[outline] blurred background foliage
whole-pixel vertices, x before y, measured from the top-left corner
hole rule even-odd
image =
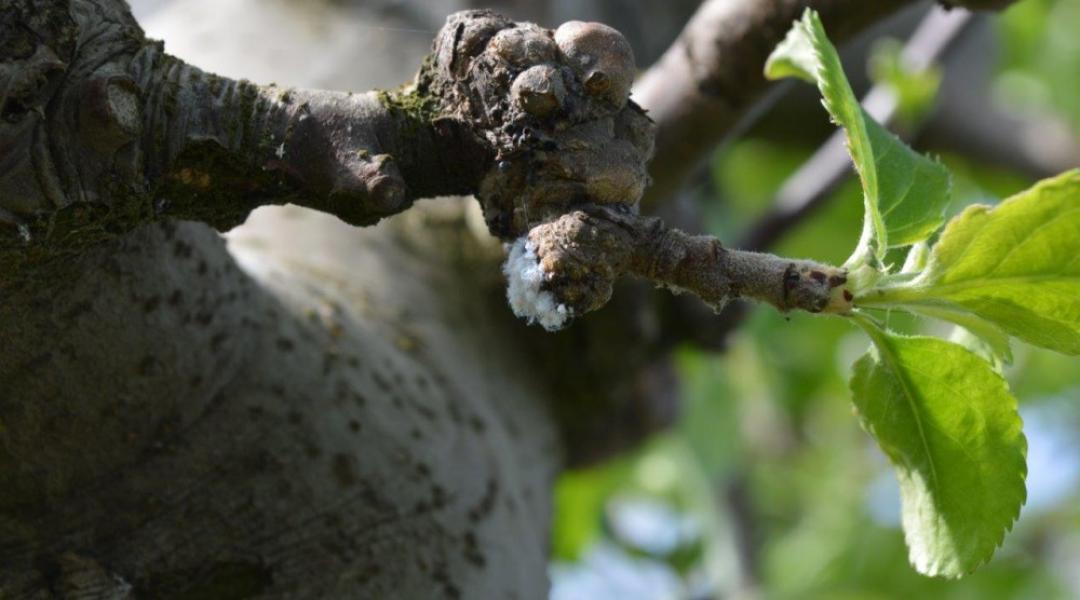
[[[552,600],[756,598],[848,598],[1050,599],[1080,597],[1080,365],[1077,360],[1017,344],[1006,376],[1020,402],[1029,444],[1028,501],[1016,526],[990,564],[959,582],[925,578],[910,569],[899,521],[898,490],[889,465],[853,417],[846,383],[852,362],[868,347],[866,338],[842,320],[756,310],[720,355],[684,348],[677,357],[682,383],[682,413],[677,428],[656,437],[631,456],[563,476],[557,488]],[[1024,0],[993,21],[999,49],[990,84],[992,103],[1012,113],[1054,118],[1075,137],[1080,131],[1080,6],[1077,0]],[[778,187],[815,149],[814,143],[752,132],[716,154],[708,180],[698,189],[708,230],[730,241],[768,207]],[[858,183],[850,180],[774,249],[777,253],[839,263],[850,253],[862,222]],[[933,111],[938,82],[950,72],[906,73],[897,58],[899,43],[883,42],[862,60],[872,79],[892,85],[901,99],[898,127],[911,131]],[[954,149],[919,145],[919,149],[940,155],[954,174],[953,212],[972,202],[993,203],[1032,184],[1032,175],[985,163]],[[895,328],[949,334],[941,324],[912,322],[893,315],[889,323]]]

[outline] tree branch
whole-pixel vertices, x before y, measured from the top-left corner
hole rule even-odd
[[[652,150],[652,124],[627,97],[634,68],[632,52],[622,35],[604,25],[570,22],[554,31],[513,22],[488,11],[468,11],[451,16],[435,41],[433,52],[412,84],[395,92],[357,94],[282,89],[212,76],[164,54],[160,44],[147,41],[122,3],[100,0],[37,3],[26,0],[5,11],[14,41],[0,57],[0,87],[5,119],[0,130],[0,194],[0,264],[7,271],[117,236],[144,222],[163,217],[204,221],[223,231],[241,222],[256,205],[291,202],[328,212],[352,224],[366,225],[407,208],[417,198],[476,192],[491,230],[510,239],[584,201],[633,205],[647,182],[644,165]]]
[[[526,239],[517,240],[504,269],[510,281],[508,294],[514,312],[551,330],[562,328],[570,318],[599,308],[610,299],[614,281],[623,274],[634,274],[677,292],[691,291],[719,312],[731,299],[746,298],[768,303],[784,312],[795,309],[811,312],[847,313],[852,307],[852,293],[848,290],[845,270],[807,260],[793,260],[760,253],[726,249],[712,236],[694,236],[666,227],[660,219],[637,216],[631,212],[602,207],[585,207],[533,228]]]
[[[293,202],[331,213],[353,224],[369,224],[407,207],[414,198],[472,190],[484,163],[481,150],[431,123],[439,107],[424,98],[422,85],[397,93],[353,94],[282,89],[226,79],[204,72],[163,53],[161,44],[147,40],[122,3],[79,1],[17,4],[5,16],[26,27],[4,32],[36,50],[27,58],[9,52],[3,60],[5,121],[0,138],[11,151],[0,173],[6,222],[23,226],[25,235],[62,241],[71,231],[56,231],[67,215],[84,228],[86,213],[109,212],[111,230],[126,230],[149,218],[166,217],[204,221],[222,230],[237,225],[257,205]],[[51,20],[67,23],[50,37],[35,38],[30,34]]]
[[[765,251],[826,201],[838,185],[851,174],[851,161],[845,148],[844,133],[838,130],[805,162],[782,183],[770,208],[748,227],[738,247],[756,251]],[[914,69],[926,69],[941,57],[972,22],[972,15],[967,11],[934,9],[922,21],[903,48],[901,57]],[[728,306],[718,318],[696,313],[692,320],[709,319],[708,327],[698,324],[686,328],[692,332],[707,331],[708,339],[699,339],[700,343],[716,346],[747,317],[750,308],[747,304],[737,303]],[[894,120],[898,109],[897,100],[888,88],[882,85],[875,85],[863,98],[862,107],[874,118],[886,125]]]

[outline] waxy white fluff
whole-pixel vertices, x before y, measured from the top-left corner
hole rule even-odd
[[[549,331],[555,331],[562,328],[569,320],[573,312],[563,304],[558,303],[553,293],[540,289],[546,277],[535,251],[535,246],[524,237],[520,237],[513,244],[502,270],[508,279],[507,295],[511,308],[516,316],[526,319],[530,324],[538,323]]]

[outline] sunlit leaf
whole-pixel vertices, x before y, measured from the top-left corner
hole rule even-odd
[[[873,261],[880,264],[890,246],[908,245],[925,239],[941,225],[944,209],[949,199],[950,184],[947,170],[938,163],[914,152],[865,113],[858,102],[844,73],[836,50],[826,36],[817,12],[808,9],[767,61],[765,71],[768,78],[797,77],[816,84],[821,92],[824,104],[834,121],[845,129],[849,150],[863,187],[865,217],[862,236],[847,266]]]
[[[878,206],[887,231],[888,245],[892,247],[909,245],[926,239],[944,223],[944,212],[951,196],[951,181],[947,169],[938,162],[917,153],[867,115],[864,116],[874,155],[874,167],[878,174],[879,186]]]
[[[901,491],[902,520],[911,563],[920,572],[932,576],[961,577],[988,560],[1013,524],[1025,499],[1026,444],[1015,400],[1001,376],[984,360],[957,344],[930,337],[906,337],[884,331],[865,318],[859,323],[873,339],[874,347],[855,363],[851,386],[860,421],[877,441],[895,468]]]
[[[969,207],[950,222],[933,248],[926,272],[910,282],[882,288],[858,300],[859,305],[899,307],[940,317],[964,326],[969,314],[992,324],[1011,335],[1033,344],[1073,355],[1080,354],[1080,170],[1074,170],[1043,182],[1006,200],[995,208],[979,205]]]
[[[912,312],[916,314],[950,322],[958,325],[977,338],[985,345],[985,351],[989,354],[991,359],[998,360],[1007,364],[1012,362],[1012,354],[1009,337],[1003,330],[993,323],[965,310],[947,305],[937,306],[928,304],[915,307]]]

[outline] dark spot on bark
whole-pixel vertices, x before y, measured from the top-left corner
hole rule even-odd
[[[412,428],[410,432],[411,439],[418,441],[423,439],[423,435],[421,431],[417,428]]]
[[[177,228],[177,222],[170,219],[166,219],[159,222],[159,226],[163,233],[165,240],[171,241],[175,235]]]
[[[482,568],[486,565],[486,560],[480,549],[475,533],[470,530],[465,533],[464,538],[465,551],[464,556],[467,561],[478,568]]]
[[[139,375],[145,377],[153,375],[158,370],[159,363],[158,359],[152,355],[147,355],[138,363],[137,371]]]
[[[376,371],[372,374],[375,384],[383,391],[388,393],[391,389],[391,384],[381,373]]]
[[[177,306],[182,300],[183,294],[180,289],[175,289],[170,295],[167,301],[170,306]]]
[[[49,596],[54,598],[58,597],[57,591],[61,586],[62,569],[55,557],[42,555],[34,559],[33,564],[34,568],[41,576],[50,592]]]
[[[437,417],[437,413],[434,410],[427,406],[423,404],[417,404],[416,407],[417,411],[424,417],[430,421],[435,422]]]
[[[342,487],[350,487],[356,484],[357,478],[352,465],[352,460],[347,454],[341,453],[336,453],[332,459],[332,472],[334,477]]]
[[[354,355],[352,355],[347,358],[347,363],[349,367],[356,368],[360,367],[360,360]]]
[[[373,563],[366,566],[357,576],[357,581],[360,583],[364,583],[380,575],[382,570],[378,564]]]
[[[422,477],[426,478],[431,475],[431,471],[429,466],[425,463],[419,462],[416,467],[417,474]]]
[[[434,567],[432,573],[432,578],[435,582],[440,584],[443,589],[448,598],[457,599],[461,597],[460,589],[452,582],[445,562],[439,561]]]
[[[63,319],[68,320],[73,320],[83,314],[90,312],[93,306],[91,302],[86,300],[75,303],[66,313],[63,314]]]
[[[469,423],[475,432],[481,434],[486,431],[486,424],[484,420],[480,417],[476,415],[472,415],[469,419]]]
[[[303,420],[300,412],[292,410],[287,413],[287,418],[289,422],[294,425],[300,424]]]
[[[272,583],[272,571],[264,565],[251,562],[227,561],[212,564],[204,568],[153,573],[144,580],[135,583],[139,597],[154,600],[192,600],[196,599],[215,600],[241,600],[261,595]]]
[[[340,559],[343,559],[347,554],[346,549],[341,544],[336,541],[328,539],[324,539],[320,544],[327,553]]]
[[[404,403],[401,398],[397,396],[393,396],[391,399],[392,405],[399,410],[404,408]]]
[[[350,430],[354,433],[359,433],[361,429],[361,425],[358,421],[354,419],[349,421],[348,426]]]
[[[45,352],[35,356],[25,363],[24,368],[27,371],[36,371],[46,366],[51,362],[53,357],[51,352]]]
[[[277,338],[276,345],[278,349],[284,352],[292,351],[294,347],[294,343],[290,339],[286,338]]]
[[[228,334],[223,331],[216,334],[211,338],[210,343],[210,348],[212,352],[218,352],[221,348],[224,343],[228,338]]]
[[[318,459],[322,455],[322,451],[319,447],[314,444],[309,442],[305,444],[305,452],[309,459]]]
[[[143,304],[143,308],[145,313],[150,313],[157,309],[160,304],[161,300],[160,296],[156,295],[153,295],[146,300]]]
[[[441,485],[434,484],[431,489],[432,499],[431,497],[432,504],[435,509],[443,508],[446,504],[448,499],[446,491]]]
[[[192,255],[192,246],[180,240],[174,241],[174,256],[181,259],[188,258]]]
[[[196,323],[202,326],[208,326],[212,322],[213,318],[213,313],[206,311],[201,311],[195,315],[195,319]]]
[[[324,353],[323,361],[323,365],[322,372],[324,376],[329,374],[333,368],[339,357],[336,353],[330,352]]]
[[[476,523],[486,518],[494,508],[498,497],[499,489],[497,480],[489,477],[483,497],[468,512],[468,517],[471,522]]]
[[[0,110],[0,118],[9,123],[16,123],[21,120],[22,116],[30,110],[19,98],[9,98]]]
[[[275,396],[282,397],[284,396],[284,389],[282,385],[278,383],[270,385],[270,390]]]
[[[447,411],[452,421],[456,424],[462,424],[464,420],[461,409],[457,401],[454,401],[447,404]],[[513,426],[513,422],[509,422],[509,426]],[[511,431],[511,433],[516,435],[517,432]]]
[[[369,484],[363,486],[361,493],[361,497],[365,503],[376,510],[380,510],[386,507],[386,503],[382,499]]]
[[[205,275],[208,270],[208,266],[206,260],[200,260],[197,267],[197,275]]]
[[[201,374],[196,374],[192,376],[189,382],[189,386],[194,389],[199,387],[203,381],[203,378]]]
[[[785,271],[784,278],[785,293],[798,285],[800,278],[799,274],[794,263],[791,263]]]
[[[348,396],[349,390],[349,386],[348,382],[340,378],[335,385],[336,386],[335,395],[338,400],[344,400]]]
[[[358,392],[354,392],[353,395],[354,400],[358,406],[363,407],[366,403],[366,398],[362,394]]]
[[[263,407],[256,405],[252,405],[248,407],[249,414],[254,417],[260,417],[263,413]]]

